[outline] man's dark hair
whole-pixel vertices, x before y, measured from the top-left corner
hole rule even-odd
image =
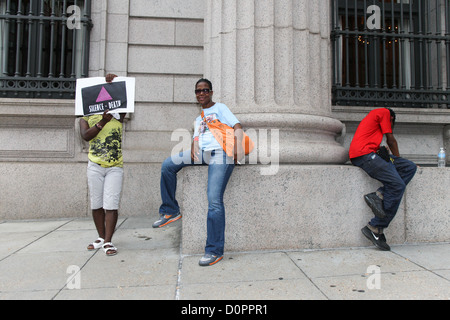
[[[393,119],[393,126],[395,126],[396,116],[395,112],[391,109],[389,108],[385,108],[389,110],[390,114],[390,115]]]

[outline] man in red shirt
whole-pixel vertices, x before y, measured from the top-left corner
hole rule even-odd
[[[357,129],[350,146],[349,154],[352,164],[361,168],[371,177],[383,183],[383,186],[375,192],[366,195],[363,197],[376,216],[360,231],[380,249],[385,250],[390,250],[383,232],[383,229],[387,228],[395,216],[407,185],[415,175],[417,167],[414,163],[406,159],[400,157],[398,144],[393,134],[393,129],[395,122],[396,116],[393,110],[386,108],[373,109],[363,120],[362,120]],[[386,136],[386,142],[391,152],[391,155],[386,148],[380,146],[384,136]]]

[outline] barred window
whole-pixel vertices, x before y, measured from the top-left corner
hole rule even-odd
[[[88,77],[89,53],[89,35],[92,25],[90,17],[91,0],[0,0],[0,97],[21,98],[38,98],[73,99],[75,95],[76,78]]]
[[[414,107],[425,108],[450,108],[450,1],[444,0],[332,0],[332,29],[331,36],[333,55],[333,105],[364,106]]]

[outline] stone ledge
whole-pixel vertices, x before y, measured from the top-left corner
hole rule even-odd
[[[261,165],[247,165],[235,169],[226,190],[224,198],[226,210],[226,251],[288,250],[367,246],[371,244],[365,239],[360,230],[373,216],[363,199],[363,194],[374,191],[380,184],[366,175],[361,169],[352,166],[298,165],[282,165],[275,176],[260,176]],[[447,230],[450,226],[449,216],[450,201],[447,196],[450,185],[450,169],[420,168],[408,188],[396,217],[386,232],[388,243],[397,244],[408,242],[444,242],[450,240]],[[181,189],[177,197],[180,203],[183,216],[182,239],[182,249],[184,254],[204,253],[206,234],[207,198],[206,200],[207,176],[207,167],[190,167],[184,169],[180,174]]]
[[[71,116],[75,117],[75,100],[67,99],[33,99],[11,98],[0,98],[0,116],[23,116],[28,117],[32,116],[34,117],[41,116],[64,117]]]
[[[450,121],[450,109],[435,109],[413,108],[393,108],[397,116],[396,123],[423,124],[436,124],[447,125]],[[350,106],[332,106],[332,115],[337,119],[344,122],[355,122],[359,123],[374,107]]]

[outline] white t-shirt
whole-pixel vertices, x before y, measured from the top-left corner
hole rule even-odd
[[[199,138],[199,148],[204,151],[208,151],[213,150],[222,149],[222,147],[210,131],[206,123],[202,119],[201,115],[196,118],[194,133],[194,138],[198,136]],[[216,103],[211,108],[203,109],[205,118],[206,121],[210,122],[217,119],[221,122],[233,128],[237,123],[241,123],[238,120],[225,104],[221,103]]]

